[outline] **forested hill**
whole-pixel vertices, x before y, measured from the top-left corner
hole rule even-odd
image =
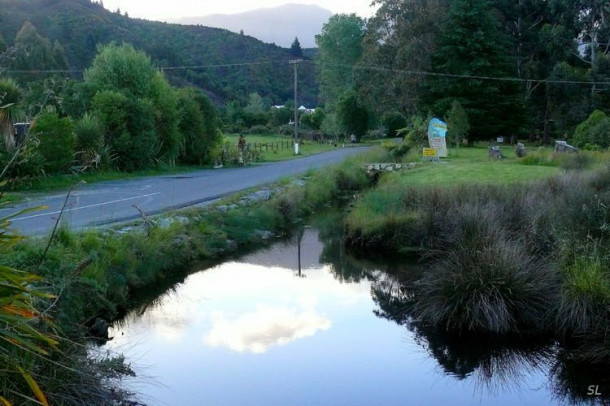
[[[88,0],[0,0],[0,33],[6,45],[11,46],[26,21],[31,22],[39,35],[63,47],[70,69],[78,72],[89,67],[99,44],[127,42],[147,53],[158,67],[164,68],[169,79],[176,84],[193,84],[205,89],[216,101],[245,100],[250,93],[256,92],[270,102],[279,104],[291,99],[293,94],[293,70],[288,61],[294,58],[290,51],[272,44],[266,44],[251,37],[216,28],[170,24],[130,18],[126,15],[104,9],[102,5]],[[313,64],[303,63],[299,70],[299,103],[315,105],[317,91],[314,79]],[[30,70],[46,70],[48,66],[30,66]]]

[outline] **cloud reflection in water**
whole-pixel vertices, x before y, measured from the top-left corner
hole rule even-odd
[[[204,337],[204,341],[211,346],[223,346],[231,350],[239,352],[264,353],[270,348],[276,346],[281,346],[298,339],[314,335],[317,331],[330,329],[331,321],[311,311],[303,311],[299,312],[295,309],[284,307],[277,307],[261,306],[256,311],[245,314],[233,319],[223,314],[218,314],[214,316],[213,326],[210,332]]]

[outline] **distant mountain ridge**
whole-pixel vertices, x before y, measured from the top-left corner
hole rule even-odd
[[[169,67],[163,71],[173,84],[178,86],[193,85],[203,89],[218,105],[233,100],[246,103],[250,94],[256,92],[271,105],[285,102],[293,98],[293,67],[288,63],[293,56],[288,49],[262,42],[248,35],[239,35],[224,29],[187,25],[170,24],[133,18],[106,10],[97,0],[0,0],[0,34],[7,46],[12,46],[17,34],[26,21],[31,22],[38,33],[52,42],[57,41],[65,51],[69,67],[77,78],[82,76],[82,71],[90,66],[99,45],[126,42],[147,53],[158,68]],[[317,88],[313,63],[302,63],[299,72],[299,95],[301,104],[316,105]],[[39,80],[45,76],[33,73],[32,81]],[[35,65],[35,69],[43,71],[49,67]]]
[[[334,14],[330,11],[315,5],[287,4],[278,7],[266,8],[235,14],[216,14],[198,17],[186,17],[174,20],[172,22],[189,25],[201,25],[210,27],[223,28],[236,33],[243,33],[268,43],[273,43],[282,47],[290,47],[295,38],[298,38],[302,48],[315,48],[315,35],[320,33],[323,25]]]

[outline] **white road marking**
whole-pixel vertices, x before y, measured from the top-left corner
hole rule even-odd
[[[142,198],[148,197],[160,194],[162,193],[160,192],[142,195],[121,199],[100,203],[80,207],[65,209],[63,213],[75,211],[88,208],[100,206],[117,203]],[[9,220],[12,222],[45,216],[57,214],[61,213],[61,210],[58,211],[41,213],[39,214],[29,216],[19,217]]]

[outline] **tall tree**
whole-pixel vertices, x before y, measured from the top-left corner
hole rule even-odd
[[[358,141],[365,134],[368,128],[369,120],[369,115],[365,106],[360,102],[356,93],[352,91],[346,91],[341,97],[338,102],[336,112],[338,122],[344,134],[354,134]]]
[[[367,104],[379,114],[384,112],[397,110],[403,113],[413,114],[416,112],[422,84],[425,77],[420,73],[432,70],[431,54],[436,50],[437,40],[441,27],[447,16],[450,0],[376,0],[372,2],[379,7],[376,13],[367,23],[366,35],[364,39],[364,51],[358,83],[363,95],[368,99]],[[367,69],[368,66],[374,66],[383,69]]]
[[[292,44],[291,43],[290,51],[291,55],[295,56],[296,57],[302,57],[303,55],[302,49],[300,43],[297,36],[295,38]]]
[[[85,81],[93,86],[98,90],[112,90],[131,95],[135,97],[150,97],[152,90],[152,85],[156,70],[149,56],[143,52],[135,49],[132,45],[126,44],[119,45],[115,43],[98,47],[98,51],[94,59],[90,68],[85,71],[84,76]]]
[[[576,99],[554,100],[551,96],[563,91],[553,84],[553,93],[549,92],[551,86],[545,85],[544,80],[551,79],[557,66],[567,61],[575,61],[577,52],[575,39],[578,35],[578,30],[574,23],[576,19],[572,4],[563,0],[503,0],[495,2],[503,18],[503,24],[513,39],[513,50],[510,54],[516,65],[516,75],[525,81],[523,98],[527,107],[528,131],[531,137],[540,132],[547,143],[551,135],[561,135],[564,119],[558,110],[558,106],[581,102]]]
[[[523,105],[522,92],[517,83],[511,80],[517,74],[506,50],[511,50],[510,38],[501,25],[490,0],[454,0],[440,37],[437,50],[433,55],[433,64],[438,75],[427,77],[424,105],[437,115],[443,116],[450,110],[453,99],[458,100],[467,112],[471,127],[469,142],[479,139],[486,140],[500,134],[509,135],[516,131],[522,126],[523,114]]]
[[[10,69],[17,71],[38,71],[63,69],[67,69],[67,60],[62,48],[58,44],[54,47],[48,39],[40,35],[33,24],[28,21],[26,21],[17,34],[15,38],[15,52],[10,64]],[[30,75],[26,73],[19,73],[13,75],[19,82],[23,84],[32,79]]]
[[[454,100],[450,110],[446,118],[448,131],[448,135],[452,138],[455,143],[456,153],[457,154],[459,150],[459,145],[463,139],[467,137],[470,126],[466,112],[458,101]]]
[[[110,44],[100,47],[91,67],[84,74],[86,85],[95,92],[93,105],[106,129],[106,144],[113,148],[120,158],[119,167],[129,170],[149,166],[158,149],[160,159],[173,166],[179,155],[182,142],[181,135],[178,130],[178,119],[177,96],[161,72],[156,69],[147,55],[130,45]]]
[[[316,65],[320,87],[320,99],[331,108],[335,105],[344,92],[354,88],[354,67],[362,56],[365,21],[361,18],[354,14],[335,14],[323,26],[320,34],[314,38],[319,49]]]
[[[182,134],[184,134],[184,141],[180,156],[180,161],[189,164],[196,164],[201,165],[211,160],[212,154],[216,147],[221,143],[222,137],[219,128],[219,121],[216,109],[207,96],[202,92],[194,88],[183,88],[178,90],[178,103],[180,115],[179,127]]]

